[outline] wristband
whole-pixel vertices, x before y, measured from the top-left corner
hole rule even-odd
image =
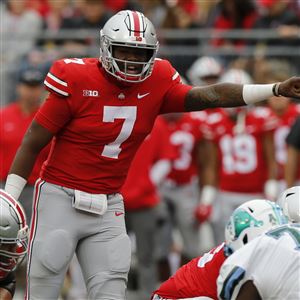
[[[202,190],[200,201],[200,204],[207,205],[212,205],[214,201],[217,194],[217,188],[213,186],[209,185],[205,185]]]
[[[276,83],[274,84],[247,84],[243,85],[243,89],[242,93],[243,99],[246,104],[253,104],[267,99],[273,96],[279,96],[279,87],[280,83]]]
[[[27,182],[27,180],[20,176],[15,174],[9,174],[7,177],[7,178],[4,190],[8,193],[17,201],[21,193]]]
[[[280,96],[279,92],[279,88],[280,82],[276,83],[273,85],[272,91],[274,95],[275,96],[279,97]]]
[[[265,182],[264,187],[264,191],[265,197],[269,200],[274,201],[278,195],[278,184],[277,180],[273,179],[269,179]]]

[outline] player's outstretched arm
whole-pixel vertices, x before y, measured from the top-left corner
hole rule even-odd
[[[186,97],[185,104],[185,111],[195,111],[208,108],[223,107],[231,107],[242,106],[246,104],[251,104],[265,100],[272,96],[283,96],[295,98],[300,98],[300,77],[292,77],[281,83],[267,84],[248,84],[244,85],[228,83],[224,83],[200,87],[196,87],[190,90]]]

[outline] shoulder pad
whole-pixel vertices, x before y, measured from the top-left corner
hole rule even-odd
[[[85,64],[84,60],[79,58],[71,58],[73,59],[65,58],[67,59],[62,59],[54,62],[52,66],[45,79],[44,83],[46,87],[50,92],[54,92],[59,95],[62,96],[66,97],[70,95],[71,94],[70,83],[70,79],[69,77],[74,73],[70,71],[69,72],[70,66],[74,66],[83,65]]]

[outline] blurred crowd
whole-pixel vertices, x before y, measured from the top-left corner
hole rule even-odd
[[[286,186],[300,185],[300,137],[295,132],[299,126],[300,106],[294,99],[271,97],[261,105],[239,109],[213,109],[195,113],[160,116],[152,133],[137,154],[123,190],[127,212],[127,225],[134,243],[133,264],[129,278],[129,289],[141,289],[140,299],[148,299],[158,282],[166,279],[179,266],[223,241],[225,222],[236,207],[248,200],[256,198],[264,198],[275,201]],[[280,82],[300,72],[300,53],[293,55],[289,52],[279,52],[283,49],[300,50],[300,0],[76,0],[1,0],[1,90],[0,181],[4,182],[10,165],[21,139],[44,97],[43,78],[54,60],[64,57],[99,56],[98,32],[111,15],[120,9],[132,9],[141,11],[152,21],[158,30],[161,45],[171,49],[158,55],[169,59],[181,74],[182,80],[196,86],[221,82],[230,82],[243,84]],[[256,32],[259,37],[259,30],[272,29],[264,39],[247,37],[242,34],[229,36],[215,34],[197,39],[197,31],[212,29],[225,33],[233,29]],[[80,284],[81,280],[75,262],[70,270],[70,278],[75,282],[69,293],[69,299],[79,299],[84,296]],[[31,195],[38,170],[21,197],[29,220],[31,215]],[[209,49],[207,53],[172,53],[172,49],[188,46]],[[167,32],[170,28],[194,33],[196,38],[190,38],[188,34],[176,38]],[[41,155],[36,165],[37,170],[48,153],[48,147]],[[279,46],[278,54],[270,52]],[[248,49],[252,49],[247,55],[242,54]],[[212,49],[221,50],[214,53]]]
[[[299,51],[295,50],[300,46],[300,2],[295,0],[195,0],[49,0],[2,0],[0,4],[1,14],[1,37],[2,41],[1,56],[1,79],[2,83],[1,100],[2,105],[13,100],[16,95],[14,87],[20,72],[29,66],[37,66],[46,74],[53,60],[63,57],[73,57],[98,56],[99,50],[98,31],[112,14],[121,9],[131,9],[143,12],[153,23],[158,30],[161,46],[159,55],[169,59],[182,76],[186,77],[186,72],[198,56],[214,53],[227,65],[233,60],[240,56],[244,56],[252,67],[254,58],[272,57],[277,56],[288,59],[299,70],[300,66]],[[243,30],[235,34],[230,30]],[[251,73],[256,70],[247,70]]]

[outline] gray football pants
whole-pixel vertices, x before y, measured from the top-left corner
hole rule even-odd
[[[119,194],[115,194],[108,197],[108,211],[102,216],[84,212],[71,207],[74,194],[74,190],[37,180],[35,191],[30,238],[27,273],[27,290],[25,299],[36,300],[57,299],[69,264],[75,251],[81,267],[87,288],[89,299],[114,300],[124,300],[128,273],[130,267],[131,251],[130,241],[125,229],[123,197]]]
[[[194,216],[194,211],[197,205],[199,197],[198,181],[192,181],[191,183],[177,186],[164,186],[160,189],[163,201],[172,205],[174,209],[174,219],[176,227],[179,229],[183,242],[183,249],[182,251],[184,256],[191,259],[199,255],[200,250],[199,237],[199,233]],[[171,233],[173,225],[171,219],[171,212],[167,211],[166,223],[163,228],[158,234],[158,257],[165,257],[169,253],[171,244],[168,245],[171,241],[169,237],[172,233]],[[168,209],[167,206],[161,205],[160,209]],[[167,223],[171,222],[171,224],[167,224]]]

